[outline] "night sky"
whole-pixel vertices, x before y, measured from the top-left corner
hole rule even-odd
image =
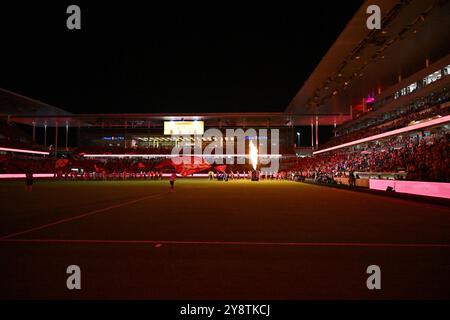
[[[289,6],[273,2],[255,2],[252,7],[226,1],[203,4],[167,2],[163,6],[144,1],[72,2],[56,1],[52,4],[22,2],[11,8],[2,5],[0,16],[1,60],[0,87],[40,100],[75,113],[115,113],[200,112],[283,111],[362,3],[358,1],[314,1],[306,6],[303,1]],[[71,31],[66,28],[66,7],[71,4],[80,5],[82,13],[82,31]]]

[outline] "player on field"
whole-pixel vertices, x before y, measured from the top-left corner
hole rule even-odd
[[[177,178],[176,173],[172,173],[170,179],[170,192],[174,192],[174,186],[176,179]]]
[[[26,189],[29,193],[30,192],[32,191],[33,181],[33,174],[31,170],[28,170],[26,174]]]

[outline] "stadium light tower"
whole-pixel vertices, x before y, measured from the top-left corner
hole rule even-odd
[[[297,147],[300,147],[300,141],[301,133],[299,132],[297,132]]]

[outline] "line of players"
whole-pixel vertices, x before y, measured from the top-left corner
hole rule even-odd
[[[253,178],[268,180],[283,180],[289,177],[285,172],[280,172],[268,173],[266,172],[262,173],[259,171],[242,171],[242,173],[238,171],[236,172],[230,171],[229,173],[225,172],[216,172],[210,171],[208,174],[208,179],[211,180],[215,179],[219,181],[237,180],[244,179],[251,180],[253,174]]]
[[[152,171],[144,172],[146,171],[137,172],[127,171],[119,172],[115,171],[111,173],[107,173],[106,171],[98,172],[90,172],[86,171],[82,172],[74,171],[70,171],[72,172],[55,173],[55,178],[71,180],[115,180],[138,179],[161,180],[163,177],[163,171]]]
[[[70,171],[66,172],[57,172],[54,174],[54,178],[66,180],[123,180],[132,179],[155,180],[162,180],[163,176],[163,171],[139,171],[141,172],[127,171],[119,172],[115,171],[111,173],[105,171],[99,172],[90,172],[86,171],[82,172],[76,171]],[[252,175],[256,174],[257,179],[272,180],[282,180],[287,179],[289,174],[285,172],[263,173],[259,171],[254,172],[252,171],[242,171],[218,172],[208,171],[208,179],[211,180],[225,181],[232,180],[248,180],[252,179]]]

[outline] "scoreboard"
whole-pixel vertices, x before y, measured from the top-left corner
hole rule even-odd
[[[164,135],[202,135],[204,132],[204,121],[164,121]]]

